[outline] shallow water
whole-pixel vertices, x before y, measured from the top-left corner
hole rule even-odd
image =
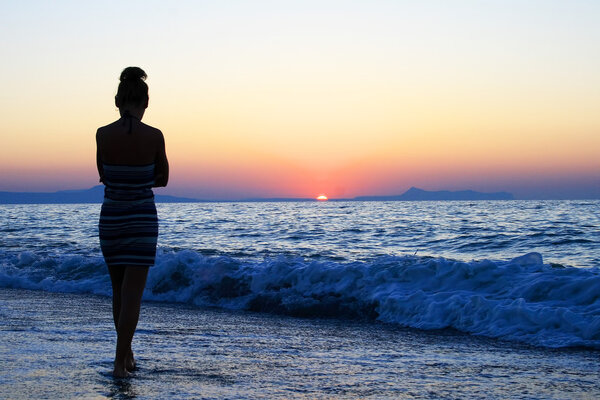
[[[0,288],[0,398],[136,398],[140,399],[193,398],[220,399],[288,398],[311,399],[319,398],[498,399],[564,399],[600,397],[600,368],[598,351],[578,349],[551,350],[465,335],[452,331],[418,331],[385,324],[335,319],[305,319],[244,312],[234,312],[163,303],[144,303],[139,328],[133,344],[140,369],[128,380],[115,380],[110,375],[114,337],[108,297],[66,294]]]

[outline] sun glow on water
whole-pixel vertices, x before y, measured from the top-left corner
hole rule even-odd
[[[316,198],[316,199],[320,201],[327,201],[328,199],[328,197],[326,195],[322,194],[320,195]]]

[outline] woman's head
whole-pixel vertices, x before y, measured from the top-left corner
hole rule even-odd
[[[115,104],[119,109],[136,108],[141,107],[146,108],[148,103],[148,86],[145,82],[147,75],[140,67],[126,67],[121,73],[120,78],[120,82],[117,93],[115,97]]]

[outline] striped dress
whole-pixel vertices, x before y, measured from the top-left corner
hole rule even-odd
[[[154,183],[154,164],[138,166],[117,165],[103,164],[104,173],[105,195],[101,210],[99,225],[99,231],[100,243],[103,255],[108,266],[123,266],[127,265],[150,266],[154,264],[158,232],[158,222],[152,187]]]

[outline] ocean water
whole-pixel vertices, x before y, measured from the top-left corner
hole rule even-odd
[[[262,312],[310,318],[335,318],[388,323],[396,326],[429,330],[452,329],[469,334],[552,348],[580,346],[600,350],[600,201],[463,201],[454,202],[320,202],[159,204],[160,234],[156,265],[151,268],[144,299],[229,310]],[[70,205],[0,205],[0,287],[109,296],[111,289],[97,239],[98,204]]]
[[[72,205],[0,205],[0,398],[395,398],[563,399],[600,397],[600,201],[492,201],[488,202],[340,202],[159,204],[160,234],[156,265],[151,268],[134,345],[140,367],[131,380],[115,382],[110,375],[115,336],[110,310],[110,283],[97,238],[98,204]]]

